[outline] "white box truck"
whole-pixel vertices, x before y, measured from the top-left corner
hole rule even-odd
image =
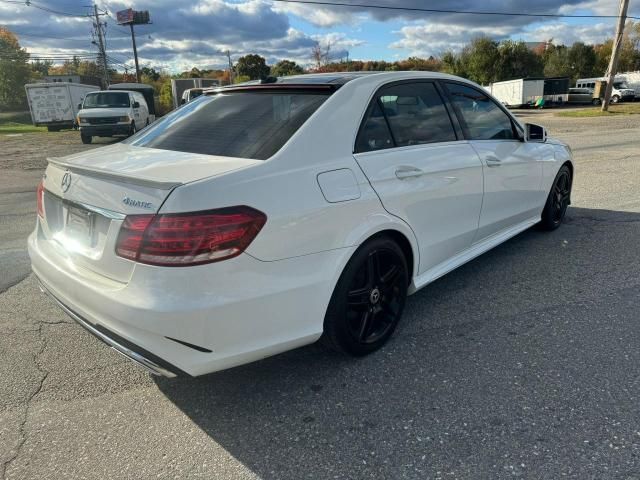
[[[502,103],[507,106],[512,107],[521,107],[533,102],[544,95],[545,79],[516,79],[492,83],[489,87],[485,87],[488,91]]]
[[[33,124],[37,126],[46,126],[49,131],[58,131],[63,128],[70,128],[74,126],[79,104],[81,104],[86,93],[96,90],[97,86],[73,83],[57,82],[53,83],[38,83],[25,85],[26,94]]]

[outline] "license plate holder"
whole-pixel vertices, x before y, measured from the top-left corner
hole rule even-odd
[[[94,215],[89,211],[69,205],[67,208],[67,217],[65,227],[65,232],[66,236],[86,246],[90,246],[92,242],[93,233]]]

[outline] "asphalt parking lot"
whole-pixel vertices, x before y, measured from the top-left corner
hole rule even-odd
[[[362,359],[348,359],[311,346],[239,368],[194,379],[154,379],[86,333],[40,293],[29,270],[25,241],[35,222],[35,186],[45,166],[45,158],[83,150],[77,132],[0,137],[0,476],[9,479],[113,478],[320,479],[444,479],[513,478],[640,479],[640,253],[640,115],[570,119],[543,112],[530,114],[525,120],[542,124],[573,147],[577,170],[573,199],[566,223],[552,234],[529,230],[411,296],[400,328],[386,349]]]

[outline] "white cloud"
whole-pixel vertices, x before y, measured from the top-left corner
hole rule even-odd
[[[389,48],[409,50],[409,55],[427,57],[431,55],[436,56],[448,50],[458,51],[473,38],[481,36],[488,36],[495,39],[505,38],[517,31],[517,28],[508,26],[498,27],[471,27],[464,25],[457,25],[433,23],[428,24],[405,26],[398,32],[403,38],[391,44]]]

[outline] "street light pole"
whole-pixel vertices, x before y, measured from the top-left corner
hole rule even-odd
[[[627,16],[628,5],[629,1],[627,0],[621,0],[617,26],[615,37],[613,41],[611,57],[607,73],[607,81],[604,98],[602,104],[602,111],[608,111],[613,84],[615,77],[619,55],[623,39],[624,28]]]

